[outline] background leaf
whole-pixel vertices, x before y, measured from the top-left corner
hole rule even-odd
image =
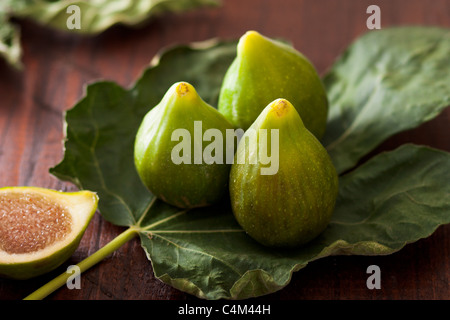
[[[150,18],[168,12],[178,13],[204,6],[220,6],[220,0],[135,0],[131,1],[127,0],[1,0],[0,5],[0,55],[9,63],[17,68],[21,67],[20,58],[21,52],[19,27],[9,22],[9,17],[27,18],[47,26],[64,31],[88,34],[99,34],[117,23],[129,26],[139,26],[144,23]],[[71,4],[80,7],[81,24],[80,29],[68,29],[67,22],[73,11],[67,13],[67,9]]]
[[[323,142],[331,156],[339,174],[351,168],[364,156],[386,139],[396,133],[413,128],[435,117],[446,107],[450,105],[450,29],[423,27],[399,27],[370,32],[358,39],[344,52],[324,78],[330,103],[329,118],[327,129]]]
[[[204,99],[215,106],[222,78],[235,55],[236,42],[218,42],[205,45],[175,47],[160,55],[152,66],[146,70],[133,87],[127,90],[111,82],[100,82],[88,86],[86,96],[66,114],[66,136],[64,160],[50,171],[60,179],[72,181],[81,189],[88,189],[98,192],[100,198],[99,209],[103,217],[114,224],[139,228],[142,245],[152,264],[155,275],[163,281],[179,289],[203,298],[214,299],[224,298],[239,299],[268,294],[288,285],[292,274],[314,260],[334,254],[390,254],[400,249],[406,244],[428,236],[440,225],[450,222],[449,176],[450,154],[425,147],[407,145],[391,152],[378,155],[353,171],[340,177],[340,189],[335,212],[329,227],[317,238],[303,247],[289,250],[271,250],[260,245],[247,236],[235,222],[227,200],[213,207],[184,211],[170,206],[154,198],[142,185],[135,171],[133,157],[133,146],[135,134],[144,114],[159,102],[165,92],[175,81],[187,81],[194,85]],[[331,120],[340,122],[338,112]],[[378,131],[363,131],[370,136]],[[376,124],[379,120],[375,115],[372,119]],[[344,124],[346,119],[343,114],[341,120]],[[387,34],[377,32],[382,38]]]
[[[27,4],[19,10],[15,10],[13,14],[17,17],[23,17],[30,18],[42,24],[61,30],[92,34],[99,33],[116,24],[122,24],[130,26],[138,25],[144,22],[150,17],[166,12],[181,12],[203,6],[217,6],[220,2],[216,0],[136,0],[132,1],[124,0],[71,0],[67,1],[57,0],[36,0],[32,1],[26,0],[19,0]],[[67,13],[67,8],[71,5],[75,5],[80,8],[82,19],[81,29],[68,30],[67,25],[67,19],[71,15]]]
[[[22,52],[20,44],[20,30],[18,26],[13,24],[9,20],[9,14],[13,9],[13,3],[9,3],[10,0],[0,2],[0,56],[4,58],[9,64],[16,68],[21,68],[22,66],[20,60],[21,54]]]

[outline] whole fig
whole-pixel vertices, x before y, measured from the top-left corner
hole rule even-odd
[[[308,242],[319,235],[326,227],[331,219],[338,191],[338,176],[327,152],[314,135],[307,130],[293,105],[285,99],[278,99],[268,105],[240,140],[230,174],[230,195],[233,212],[238,222],[251,237],[262,244],[274,247],[298,246]]]
[[[225,75],[221,88],[218,105],[218,110],[237,128],[247,129],[256,119],[264,107],[272,101],[281,97],[290,101],[297,109],[306,127],[320,140],[325,131],[328,108],[328,101],[324,87],[315,68],[306,57],[289,45],[266,37],[255,31],[249,31],[240,38],[237,48],[237,56],[230,66]]]
[[[171,86],[159,104],[149,111],[142,121],[136,136],[134,152],[135,165],[142,182],[155,196],[172,205],[182,208],[189,208],[206,206],[216,202],[227,192],[230,165],[225,160],[226,146],[223,140],[227,129],[232,130],[233,126],[218,111],[201,99],[192,85],[186,82],[178,82]]]

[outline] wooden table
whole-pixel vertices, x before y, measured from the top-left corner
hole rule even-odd
[[[101,79],[112,80],[127,87],[136,80],[158,50],[167,45],[203,40],[214,37],[237,38],[249,29],[255,29],[268,36],[283,37],[291,40],[296,48],[308,56],[322,74],[349,43],[358,36],[366,32],[367,7],[374,2],[380,6],[382,27],[409,24],[434,25],[450,27],[450,0],[342,1],[328,0],[312,1],[224,0],[222,6],[217,8],[205,8],[180,15],[169,14],[153,19],[148,25],[136,30],[117,25],[96,37],[82,36],[51,30],[28,21],[21,21],[24,70],[19,73],[0,61],[0,186],[31,185],[64,190],[76,190],[73,185],[59,181],[47,171],[62,159],[63,111],[69,109],[83,96],[85,84]],[[450,299],[450,224],[440,228],[430,237],[408,245],[400,252],[387,256],[348,256],[329,257],[313,262],[293,276],[291,283],[282,290],[264,297],[271,300],[307,299]],[[195,298],[164,284],[153,276],[151,265],[140,246],[139,239],[133,239],[108,258],[82,275],[81,290],[69,290],[65,286],[51,295],[47,299],[191,299]],[[65,270],[69,264],[75,264],[105,245],[123,230],[104,221],[97,212],[84,236],[78,249],[66,264],[49,274],[28,281],[0,280],[0,299],[21,299]],[[449,127],[450,113],[449,107],[440,116],[416,129],[399,134],[382,144],[375,152],[392,149],[406,142],[412,142],[450,151]],[[381,290],[369,290],[366,285],[368,265],[379,265],[381,272]]]

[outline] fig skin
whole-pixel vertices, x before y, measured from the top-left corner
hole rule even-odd
[[[214,108],[201,99],[192,85],[186,82],[178,82],[171,86],[159,104],[149,111],[142,122],[136,136],[134,153],[136,169],[143,183],[156,197],[176,207],[183,208],[203,207],[216,203],[227,193],[229,173],[231,166],[223,158],[223,163],[217,163],[207,164],[202,157],[201,163],[194,163],[194,135],[194,121],[202,121],[202,138],[205,131],[209,129],[218,129],[225,138],[227,129],[234,129],[227,119]],[[185,163],[175,164],[171,158],[172,150],[183,140],[172,141],[172,133],[177,129],[185,129],[190,132],[191,142],[191,164]],[[202,152],[211,141],[202,141]],[[226,155],[226,144],[223,140],[223,154]]]
[[[245,130],[255,121],[266,105],[280,97],[287,99],[295,106],[306,127],[320,140],[325,133],[328,108],[328,100],[324,87],[318,74],[311,62],[303,55],[292,47],[281,42],[266,37],[255,31],[248,31],[240,38],[237,48],[237,56],[230,66],[225,75],[219,96],[218,109],[236,128],[241,128]]]
[[[290,102],[284,99],[277,99],[266,107],[242,138],[238,146],[230,174],[230,194],[232,209],[236,220],[249,235],[261,244],[271,247],[294,247],[307,243],[319,235],[327,226],[332,216],[338,191],[338,177],[335,169],[327,152],[317,139],[305,128],[299,115]],[[268,129],[266,134],[270,137],[270,129],[278,129],[279,135],[279,169],[274,175],[261,175],[261,168],[268,167],[256,160],[256,164],[251,164],[257,155],[256,151],[246,155],[244,164],[239,164],[236,159],[245,153],[247,134],[254,129],[258,134],[249,137],[248,146],[256,144],[259,138],[259,129]]]

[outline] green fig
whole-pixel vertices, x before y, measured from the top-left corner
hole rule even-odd
[[[290,101],[297,109],[306,127],[311,132],[320,140],[325,132],[328,108],[328,102],[326,92],[317,72],[311,62],[303,55],[291,46],[264,36],[255,31],[249,31],[240,38],[237,48],[237,56],[230,66],[225,75],[221,88],[218,105],[218,110],[237,128],[247,129],[255,120],[267,104],[278,98],[284,98]]]
[[[306,129],[299,114],[290,102],[284,99],[277,99],[267,106],[240,140],[230,174],[230,194],[233,213],[237,221],[250,236],[262,244],[273,247],[288,247],[302,245],[317,237],[326,227],[331,219],[338,191],[338,176],[327,152],[315,136]]]
[[[171,86],[159,104],[149,111],[142,121],[136,136],[134,151],[135,165],[138,173],[143,183],[155,196],[172,205],[182,208],[200,207],[210,205],[218,201],[227,191],[230,166],[225,160],[226,146],[223,140],[227,129],[232,130],[233,126],[218,111],[201,99],[193,86],[185,82],[178,82]]]

